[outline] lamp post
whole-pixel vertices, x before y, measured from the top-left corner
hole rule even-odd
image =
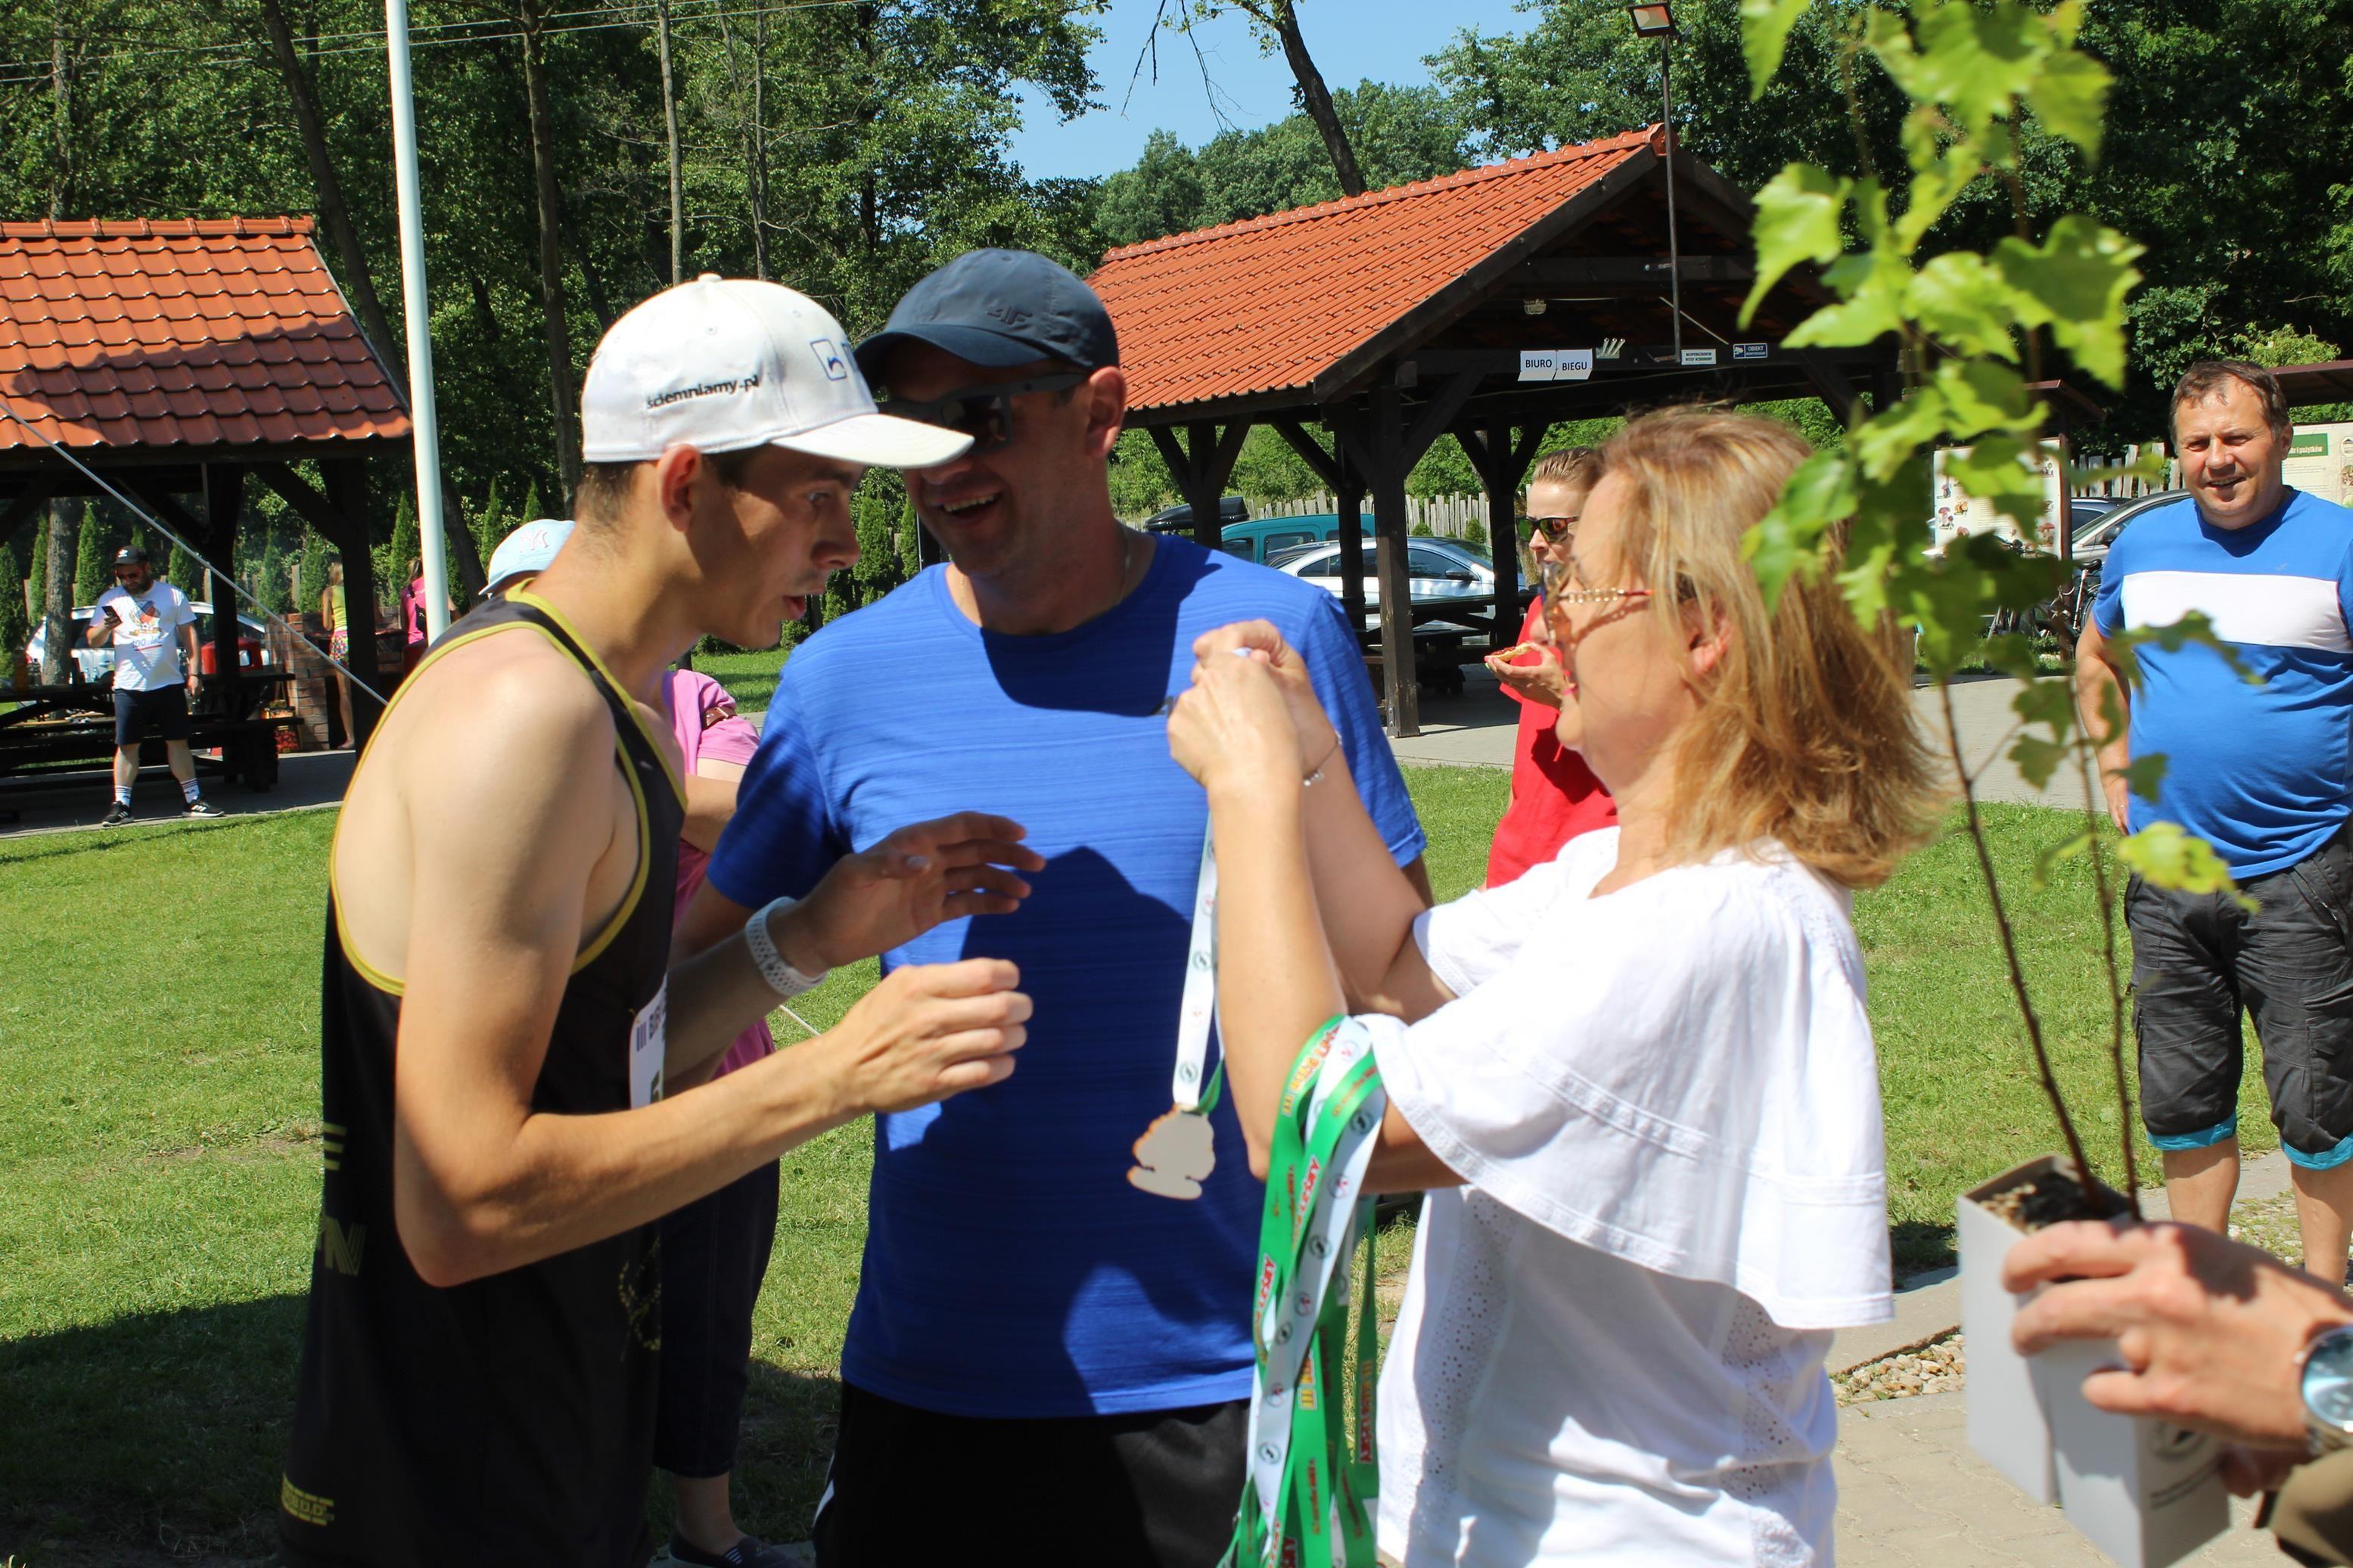
[[[1682,360],[1683,316],[1680,302],[1680,268],[1674,191],[1673,157],[1675,136],[1673,129],[1670,52],[1670,42],[1678,36],[1670,3],[1630,5],[1628,9],[1634,31],[1639,37],[1657,37],[1661,51],[1662,94],[1662,127],[1666,148],[1666,191],[1670,249],[1671,304],[1672,315],[1672,342],[1678,366]]]

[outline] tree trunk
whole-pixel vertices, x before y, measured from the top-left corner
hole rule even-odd
[[[363,331],[396,378],[406,374],[402,340],[394,333],[375,286],[366,257],[352,221],[326,142],[314,89],[298,57],[294,37],[279,0],[258,0],[259,7],[293,113],[316,193],[320,218],[333,247],[346,292],[358,313]]]
[[[522,0],[519,16],[522,38],[525,83],[536,184],[540,268],[557,468],[567,505],[580,478],[581,460],[574,422],[577,415],[559,231],[560,216],[543,49],[543,19],[538,0]]]
[[[1362,195],[1367,188],[1345,128],[1340,123],[1325,84],[1304,43],[1296,16],[1295,0],[1262,0],[1268,10],[1252,7],[1250,12],[1276,32],[1298,89],[1303,108],[1314,121],[1324,141],[1345,195]]]
[[[58,158],[52,177],[49,217],[61,219],[70,208],[74,176],[69,53],[65,30],[63,0],[52,0],[52,50],[53,127]]]
[[[46,562],[42,569],[43,596],[44,653],[39,679],[47,687],[66,684],[65,662],[69,657],[67,639],[71,635],[70,595],[79,531],[73,524],[67,501],[52,500]]]
[[[69,637],[71,633],[70,597],[78,531],[71,526],[67,501],[51,500],[46,563],[36,564],[36,574],[42,581],[43,657],[38,679],[46,686],[64,685]],[[68,55],[62,0],[52,0],[52,58],[53,121],[58,160],[51,182],[50,217],[58,219],[69,210],[72,179],[72,146]]]
[[[767,208],[768,175],[765,112],[765,55],[767,24],[765,13],[756,18],[754,38],[753,113],[751,132],[750,182],[756,277],[765,281],[769,275],[769,263],[766,212]]]
[[[683,282],[683,228],[682,167],[678,113],[671,59],[669,0],[656,0],[657,33],[667,143],[670,216],[670,284],[674,287]]]

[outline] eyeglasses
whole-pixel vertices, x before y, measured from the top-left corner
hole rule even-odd
[[[1646,588],[1571,588],[1573,566],[1567,562],[1546,562],[1540,569],[1540,584],[1548,609],[1572,604],[1593,604],[1650,597],[1653,591]]]
[[[1013,383],[959,390],[936,399],[920,402],[894,399],[880,405],[882,413],[969,435],[973,437],[972,453],[987,453],[1003,448],[1013,439],[1012,398],[1025,394],[1064,390],[1086,380],[1088,373],[1079,370]]]
[[[1564,517],[1532,517],[1525,520],[1549,542],[1557,542],[1570,535],[1579,521],[1576,516]]]

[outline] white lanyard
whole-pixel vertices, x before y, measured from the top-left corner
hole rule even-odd
[[[1172,1100],[1178,1110],[1196,1111],[1203,1097],[1208,1038],[1216,1014],[1216,905],[1218,880],[1213,835],[1204,835],[1181,1000],[1175,1066],[1172,1077]]]

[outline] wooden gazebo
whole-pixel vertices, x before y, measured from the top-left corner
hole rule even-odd
[[[1795,273],[1772,289],[1746,330],[1736,321],[1755,275],[1748,201],[1736,187],[1678,148],[1672,155],[1682,309],[1679,347],[1670,277],[1665,135],[1648,129],[1416,184],[1113,250],[1091,279],[1117,325],[1131,395],[1128,423],[1149,430],[1191,504],[1197,539],[1216,547],[1218,502],[1251,424],[1269,424],[1321,475],[1339,500],[1343,589],[1357,624],[1364,617],[1359,508],[1369,494],[1375,510],[1380,605],[1379,642],[1391,731],[1418,731],[1411,630],[1415,619],[1474,620],[1460,606],[1410,608],[1406,576],[1406,475],[1437,438],[1451,435],[1461,446],[1487,491],[1498,591],[1482,624],[1499,647],[1514,637],[1524,600],[1516,584],[1514,499],[1548,425],[1676,401],[1821,397],[1843,419],[1863,391],[1883,407],[1896,385],[1894,349],[1791,351],[1780,340],[1828,297],[1810,273]],[[1305,427],[1313,421],[1334,436],[1329,451]]]
[[[343,554],[348,602],[370,606],[376,597],[368,540],[366,458],[407,454],[411,426],[395,379],[361,331],[314,243],[308,216],[0,223],[0,541],[16,536],[51,499],[100,493],[98,486],[52,447],[61,447],[228,570],[245,484],[252,479],[280,495]],[[251,704],[237,689],[235,614],[214,615],[219,700],[241,715]],[[352,637],[348,663],[363,680],[381,690],[374,637]],[[374,704],[354,705],[362,739],[374,723]],[[295,470],[298,461],[316,464],[317,484]]]

